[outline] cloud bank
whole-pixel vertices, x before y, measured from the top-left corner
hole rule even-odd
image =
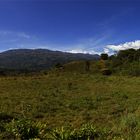
[[[133,48],[134,49],[140,49],[140,40],[135,40],[137,41],[127,42],[117,45],[105,45],[107,46],[103,47],[103,51],[97,51],[93,50],[93,48],[88,49],[88,46],[85,45],[84,48],[76,48],[70,51],[72,53],[82,53],[97,54],[106,53],[110,55],[111,55],[116,51],[124,50]]]
[[[106,50],[111,51],[115,51],[124,50],[132,48],[135,49],[139,49],[140,47],[140,40],[135,40],[137,41],[127,42],[122,44],[116,45],[107,45],[105,48]]]
[[[101,54],[101,52],[97,52],[93,50],[89,50],[74,48],[76,49],[69,50],[71,51],[67,51],[65,52],[73,53],[77,53],[90,54]]]

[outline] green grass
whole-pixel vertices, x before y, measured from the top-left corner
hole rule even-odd
[[[3,114],[9,119],[26,118],[43,123],[46,123],[48,128],[58,128],[63,127],[80,128],[84,124],[88,123],[92,124],[98,128],[113,131],[113,134],[110,134],[110,138],[115,137],[125,138],[135,136],[136,139],[140,138],[139,134],[140,128],[139,122],[140,112],[140,77],[120,76],[115,75],[109,76],[103,76],[98,73],[95,74],[96,69],[94,69],[94,65],[91,65],[91,70],[86,73],[82,61],[75,71],[70,69],[76,63],[71,63],[68,65],[66,65],[64,70],[56,70],[48,72],[46,75],[44,74],[28,76],[17,76],[0,77],[0,120],[2,123],[4,119]],[[0,124],[0,129],[2,129],[1,126]],[[115,134],[115,136],[111,135]]]
[[[66,73],[61,73],[57,74],[53,74],[53,73],[46,75],[22,77],[0,77],[0,111],[17,117],[22,116],[34,119],[38,119],[42,121],[46,121],[51,126],[74,125],[72,126],[77,127],[84,123],[92,122],[98,125],[109,126],[119,121],[122,115],[126,115],[130,113],[140,115],[139,111],[140,107],[140,101],[139,103],[140,95],[140,77],[135,77],[113,76],[107,77],[99,75],[90,74]]]

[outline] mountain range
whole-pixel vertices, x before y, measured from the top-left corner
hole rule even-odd
[[[62,64],[64,64],[72,61],[85,60],[95,60],[99,59],[99,55],[95,54],[96,55],[77,53],[78,54],[64,52],[58,51],[54,51],[46,49],[13,49],[15,50],[10,50],[0,53],[0,69],[17,70],[21,70],[36,71],[45,70],[49,69],[59,63]]]

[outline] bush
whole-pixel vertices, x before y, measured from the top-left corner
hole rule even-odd
[[[48,139],[57,140],[71,140],[71,138],[73,135],[73,131],[69,129],[62,127],[61,128],[55,129],[51,131],[50,132],[50,138]]]
[[[109,68],[103,68],[105,69],[101,69],[101,73],[104,75],[111,75],[112,74],[111,70],[107,69]]]
[[[103,131],[103,130],[101,131],[97,130],[96,127],[90,124],[85,124],[87,125],[83,125],[80,129],[73,129],[73,130],[69,128],[70,129],[62,127],[59,129],[55,129],[51,131],[50,130],[50,135],[49,139],[56,140],[87,140],[102,139],[108,136],[106,135],[109,134]]]
[[[108,60],[108,54],[102,53],[100,57],[101,57],[102,60]]]
[[[39,135],[39,130],[36,126],[35,127],[31,121],[23,119],[19,120],[16,120],[18,121],[13,120],[8,124],[6,126],[6,131],[10,133],[8,134],[10,134],[16,137],[16,138],[20,138],[22,140],[27,140],[33,138],[37,138]]]
[[[73,130],[73,135],[71,135],[71,139],[69,140],[87,140],[102,139],[107,139],[107,137],[109,133],[109,131],[104,131],[106,130],[102,129],[101,130],[94,126],[95,125],[90,124],[86,124],[84,125],[79,129],[74,131]]]
[[[90,61],[85,61],[85,66],[86,64],[85,69],[86,71],[90,71]]]

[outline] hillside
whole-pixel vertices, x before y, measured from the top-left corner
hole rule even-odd
[[[8,76],[0,76],[0,117],[0,139],[7,139],[9,138],[25,140],[29,140],[29,138],[37,138],[40,140],[89,140],[114,140],[112,139],[118,140],[122,139],[127,140],[140,140],[140,106],[139,102],[140,96],[140,80],[139,73],[140,67],[139,54],[136,58],[137,50],[132,54],[132,50],[126,50],[118,53],[117,55],[107,58],[107,54],[101,55],[105,58],[97,61],[92,60],[88,61],[82,60],[70,62],[59,67],[56,67],[46,72],[42,72],[28,75]],[[104,75],[101,70],[105,68],[112,71],[112,74],[108,75]],[[130,65],[135,66],[128,69]],[[89,67],[87,68],[87,63]]]
[[[23,125],[25,127],[24,132],[29,125],[27,125],[22,121],[22,117],[23,118],[28,120],[30,118],[34,122],[38,122],[38,121],[42,124],[46,124],[45,130],[51,129],[52,128],[61,128],[63,126],[67,127],[78,128],[82,125],[86,123],[94,124],[92,130],[88,129],[85,133],[89,131],[101,140],[102,140],[101,136],[103,135],[105,139],[123,138],[125,138],[139,135],[139,115],[140,117],[139,107],[140,77],[113,76],[103,76],[100,74],[81,72],[84,71],[84,68],[83,62],[76,62],[65,65],[65,71],[57,70],[50,71],[47,75],[42,75],[10,77],[0,77],[0,90],[1,88],[0,99],[1,104],[0,109],[0,115],[1,127],[1,131],[3,132],[7,131],[8,137],[10,133],[16,135],[12,130],[14,130]],[[8,124],[8,128],[5,131],[2,128],[6,120],[6,124],[13,118],[15,118],[15,121]],[[69,65],[73,66],[73,68],[78,67],[78,65],[83,68],[83,69],[78,69],[74,71],[69,70]],[[43,128],[37,124],[41,133]],[[20,123],[16,122],[17,119],[21,120]],[[21,133],[18,129],[16,133],[20,134]],[[43,133],[42,136],[50,137]],[[58,133],[64,133],[59,129]],[[52,140],[56,140],[58,138],[52,138]],[[93,71],[94,66],[90,71]],[[44,131],[49,134],[49,131]],[[135,129],[132,131],[133,127]],[[79,135],[84,131],[80,130],[82,131]],[[5,132],[3,135],[5,136]],[[80,138],[77,140],[81,140]],[[12,137],[13,135],[9,136]]]
[[[46,137],[45,140],[49,139],[50,134],[51,134],[56,135],[56,139],[51,135],[52,139],[50,140],[57,140],[60,135],[64,136],[65,132],[61,127],[63,126],[67,128],[77,129],[84,124],[88,123],[93,125],[91,130],[89,126],[88,128],[80,131],[76,136],[87,135],[85,134],[96,136],[100,140],[104,139],[109,140],[115,139],[119,140],[121,136],[121,138],[127,139],[128,137],[139,136],[140,132],[139,125],[140,125],[139,121],[140,113],[139,108],[140,86],[140,77],[114,76],[103,76],[100,74],[90,73],[79,73],[79,70],[75,71],[69,71],[69,68],[67,64],[67,71],[51,71],[46,75],[41,75],[10,77],[0,77],[0,103],[1,101],[0,110],[0,120],[1,124],[0,126],[1,132],[0,139],[3,139],[3,137],[8,137],[13,138],[13,134],[18,139],[21,135],[20,134],[24,135],[27,134],[26,129],[32,127],[38,128],[39,133],[38,137]],[[28,123],[29,119],[33,121],[32,124]],[[73,134],[68,130],[67,135]],[[81,137],[76,140],[83,140]],[[31,128],[31,132],[35,130]],[[22,132],[17,127],[21,128]],[[45,130],[41,134],[42,130]],[[70,140],[65,138],[64,140]],[[75,65],[71,63],[70,65]],[[46,125],[44,129],[44,124]],[[53,129],[51,133],[50,130]],[[82,65],[82,62],[79,64]],[[54,131],[57,130],[57,133]],[[57,129],[54,128],[61,128]]]
[[[54,66],[58,63],[62,64],[67,63],[71,61],[78,60],[96,60],[100,57],[98,55],[80,54],[75,54],[63,52],[57,51],[53,51],[45,49],[33,49],[35,50],[27,49],[18,49],[16,50],[11,50],[0,53],[0,68],[2,69],[19,70],[35,71],[44,70],[48,69]]]

